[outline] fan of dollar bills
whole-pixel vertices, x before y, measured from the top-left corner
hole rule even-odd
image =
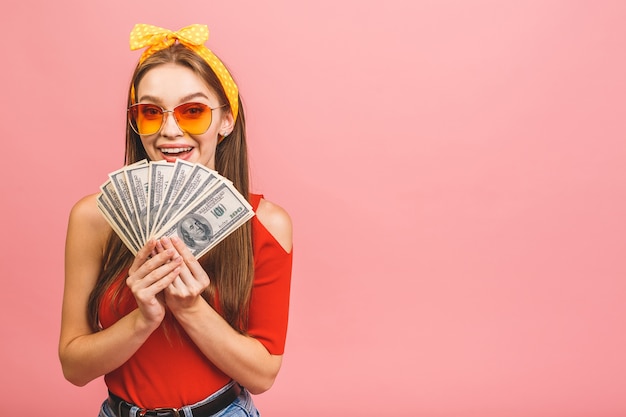
[[[133,254],[137,253],[149,239],[154,238],[178,236],[188,246],[196,258],[200,257],[252,217],[254,213],[249,204],[228,179],[200,164],[194,164],[181,160],[171,163],[164,161],[150,162],[143,160],[134,164],[126,166],[109,174],[109,179],[100,188],[101,192],[97,198],[98,207],[113,229]]]

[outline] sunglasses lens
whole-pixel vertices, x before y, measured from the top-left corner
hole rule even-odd
[[[155,105],[147,104],[137,104],[130,107],[128,111],[128,119],[131,126],[138,134],[145,135],[152,135],[160,130],[163,119],[163,112],[161,108]]]
[[[212,120],[212,110],[207,105],[200,103],[187,103],[177,106],[174,110],[174,115],[180,128],[191,135],[197,135],[205,133],[208,129]]]

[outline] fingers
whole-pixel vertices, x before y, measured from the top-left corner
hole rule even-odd
[[[151,257],[146,260],[138,254],[132,265],[135,265],[143,261],[134,271],[129,270],[129,276],[127,279],[127,283],[132,289],[136,284],[140,282],[140,287],[146,288],[156,283],[171,274],[176,268],[180,269],[182,262],[182,258],[177,254],[175,250],[166,250]],[[159,284],[158,288],[169,285],[175,276],[169,278],[167,284]]]
[[[167,291],[170,295],[179,298],[194,299],[203,293],[210,284],[210,279],[200,264],[186,245],[179,239],[175,237],[171,238],[163,237],[157,243],[157,250],[174,251],[182,258],[182,262],[179,274]]]
[[[142,253],[138,254],[132,265],[136,268],[129,275],[126,282],[137,302],[138,307],[146,321],[157,325],[161,322],[165,314],[165,310],[163,300],[163,293],[180,274],[182,259],[174,250],[166,250],[151,257],[147,258],[146,253],[151,253],[153,245],[148,245],[142,249]]]
[[[190,273],[198,280],[202,281],[206,281],[207,287],[209,283],[209,279],[206,273],[200,264],[183,241],[176,237],[174,237],[163,242],[165,247],[171,247],[175,249],[183,258],[185,264],[189,269]]]
[[[175,281],[180,273],[180,258],[179,261],[173,261],[166,264],[142,278],[133,280],[131,275],[127,280],[132,291],[137,299],[145,303],[153,303],[157,295],[159,294]]]
[[[172,244],[170,238],[164,237],[156,241],[155,248],[155,252],[160,253],[166,251],[174,251],[178,257],[180,255],[176,248]],[[184,262],[182,263],[181,274],[189,277],[191,273],[187,267],[187,266]],[[177,279],[174,283],[178,286],[185,285],[181,279]],[[187,252],[189,252],[187,247],[183,248],[183,250],[187,248]]]
[[[143,246],[137,254],[129,270],[129,274],[133,274],[136,270],[155,254],[156,254],[155,250],[157,242],[153,239],[151,239]]]

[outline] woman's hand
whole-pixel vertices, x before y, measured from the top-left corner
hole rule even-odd
[[[140,313],[147,327],[153,329],[159,326],[165,316],[165,303],[163,291],[175,281],[181,271],[182,258],[178,254],[174,248],[163,248],[159,252],[156,240],[150,240],[138,253],[129,270],[129,275],[126,282],[137,302]]]
[[[178,257],[182,260],[178,275],[169,286],[165,289],[165,300],[168,307],[175,313],[179,310],[192,308],[198,302],[204,302],[202,295],[208,287],[210,283],[210,279],[200,264],[195,258],[187,246],[181,240],[176,237],[170,238],[165,237],[156,242],[156,250],[159,254],[164,252],[174,251]]]

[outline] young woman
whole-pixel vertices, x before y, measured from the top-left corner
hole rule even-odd
[[[271,387],[280,369],[286,336],[292,256],[292,228],[289,216],[282,208],[249,191],[245,122],[237,87],[223,64],[203,43],[209,38],[206,26],[192,25],[175,32],[147,25],[136,25],[131,34],[131,49],[146,48],[133,75],[130,88],[125,163],[130,164],[144,159],[173,162],[178,158],[214,169],[229,179],[254,208],[256,216],[197,261],[182,239],[152,239],[133,257],[98,210],[94,194],[81,199],[71,211],[66,242],[66,271],[59,353],[65,378],[80,387],[103,374],[110,394],[100,410],[100,416],[242,416],[259,415],[249,395],[263,392]],[[146,112],[163,116],[147,120],[141,118]]]

